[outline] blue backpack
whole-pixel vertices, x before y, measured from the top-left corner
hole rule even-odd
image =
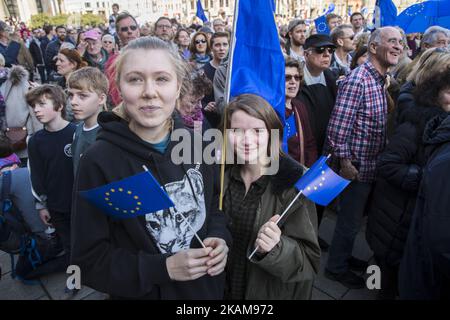
[[[46,274],[65,270],[63,264],[62,259],[57,258],[58,254],[63,250],[60,242],[58,238],[46,239],[33,235],[27,228],[25,223],[19,217],[10,198],[11,178],[11,172],[7,171],[2,174],[2,185],[0,203],[0,250],[7,252],[10,256],[11,262],[11,277],[15,279],[21,280],[26,284],[33,284],[37,283],[34,279]],[[15,255],[19,256],[17,264],[15,262]]]

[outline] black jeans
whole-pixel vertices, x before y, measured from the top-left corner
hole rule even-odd
[[[51,217],[50,222],[56,230],[56,233],[59,237],[61,241],[65,251],[65,255],[67,260],[67,265],[69,265],[70,256],[71,240],[71,235],[70,230],[71,228],[70,223],[70,219],[71,213],[66,212],[49,211]]]

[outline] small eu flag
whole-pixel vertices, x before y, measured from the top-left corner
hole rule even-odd
[[[326,15],[322,15],[314,20],[316,28],[318,34],[324,34],[329,35],[330,33],[326,19]]]
[[[290,139],[291,137],[295,135],[297,131],[296,126],[295,116],[294,111],[285,121],[285,128],[284,132],[286,136],[286,140]]]
[[[79,192],[84,198],[107,214],[119,218],[129,218],[150,213],[169,208],[175,206],[169,197],[149,171],[147,171],[97,188]]]
[[[322,155],[298,181],[295,185],[299,191],[312,201],[320,205],[326,206],[338,195],[346,188],[350,181],[343,178],[336,174],[326,163],[328,157]]]

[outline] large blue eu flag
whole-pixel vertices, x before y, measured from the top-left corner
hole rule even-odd
[[[84,198],[107,214],[119,218],[129,218],[150,213],[169,208],[175,206],[169,197],[149,171],[147,171],[97,188],[79,192]]]
[[[318,159],[304,175],[299,179],[295,185],[298,190],[310,200],[320,205],[326,206],[346,188],[350,181],[343,178],[336,174],[326,163],[328,157],[323,156]]]

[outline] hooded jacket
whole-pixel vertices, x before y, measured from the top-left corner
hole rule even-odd
[[[399,279],[399,287],[400,297],[404,299],[450,299],[450,293],[450,190],[450,113],[431,119],[425,129],[423,139],[425,146],[425,152],[428,157],[427,164],[423,171],[423,176],[417,199],[415,210],[413,214],[404,255],[400,266]]]
[[[163,155],[153,149],[152,145],[142,140],[129,129],[128,122],[112,112],[102,112],[97,119],[101,127],[95,143],[91,145],[81,159],[75,185],[72,222],[72,263],[80,266],[83,275],[82,282],[96,290],[110,294],[113,298],[144,299],[219,299],[223,298],[224,282],[224,274],[213,277],[207,275],[192,281],[174,281],[170,279],[166,266],[166,259],[178,251],[190,248],[200,248],[201,246],[185,222],[175,217],[172,209],[127,219],[116,220],[108,216],[81,197],[78,191],[92,189],[142,172],[144,164],[165,189],[180,213],[185,215],[202,240],[208,237],[217,237],[229,242],[231,237],[227,228],[225,215],[218,210],[218,187],[214,184],[214,167],[203,164],[191,164],[183,163],[177,166],[172,160],[172,151],[177,143],[171,140]],[[199,149],[192,143],[188,143],[193,152]],[[175,129],[181,127],[176,123]],[[194,134],[189,131],[191,139]]]
[[[313,281],[319,269],[320,261],[320,248],[318,244],[317,229],[317,217],[314,204],[304,197],[296,200],[280,223],[281,234],[280,241],[271,251],[261,258],[254,256],[251,261],[252,262],[247,270],[245,300],[306,300],[311,299]],[[295,190],[294,185],[303,174],[304,170],[302,166],[291,158],[284,156],[280,158],[278,173],[271,177],[268,185],[260,198],[260,202],[256,213],[255,222],[252,232],[252,240],[247,251],[249,255],[254,249],[253,245],[259,230],[273,215],[282,213],[299,192]],[[229,187],[230,169],[225,181],[225,191]]]

